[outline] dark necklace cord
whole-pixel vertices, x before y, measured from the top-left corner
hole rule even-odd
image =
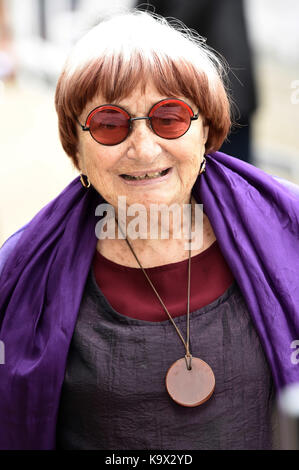
[[[176,330],[185,348],[186,352],[185,358],[188,371],[191,370],[191,366],[192,356],[190,353],[189,342],[190,344],[190,296],[191,274],[191,241],[192,219],[192,205],[190,197],[191,209],[191,219],[190,223],[189,244],[188,270],[188,277],[187,300],[187,337],[185,341],[180,331],[156,289],[145,270],[141,264],[131,244],[125,235],[121,227],[118,223],[118,219],[116,218],[117,223],[130,249],[138,264],[145,276],[148,282],[155,293],[163,308]]]

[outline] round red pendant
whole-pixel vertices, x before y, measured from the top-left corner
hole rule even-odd
[[[166,375],[166,388],[171,398],[180,405],[187,407],[195,407],[207,401],[211,396],[215,387],[215,376],[210,366],[205,362],[198,358],[192,357],[192,369],[188,371],[185,358],[180,359],[171,365]]]

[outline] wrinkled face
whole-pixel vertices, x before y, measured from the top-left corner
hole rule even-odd
[[[203,120],[200,115],[198,120],[192,121],[189,130],[182,136],[176,139],[168,140],[158,136],[149,128],[148,120],[132,121],[133,130],[125,140],[119,144],[112,146],[108,146],[97,143],[91,136],[89,132],[83,132],[78,124],[78,159],[81,172],[88,176],[91,183],[107,202],[117,208],[118,196],[125,196],[128,205],[135,203],[141,203],[147,207],[151,204],[165,204],[170,205],[174,203],[185,204],[189,202],[191,191],[198,174],[205,150],[205,145],[208,135],[208,127],[203,125]],[[154,104],[168,97],[161,95],[152,85],[148,85],[144,93],[138,88],[129,96],[113,104],[123,107],[133,117],[140,117],[147,116],[150,109]],[[106,100],[99,95],[86,105],[78,120],[84,124],[87,116],[90,111],[99,105],[106,104]],[[191,106],[195,115],[199,111],[194,103],[182,96],[177,96]],[[156,173],[160,173],[156,177],[143,179],[133,179],[146,174],[151,176]]]

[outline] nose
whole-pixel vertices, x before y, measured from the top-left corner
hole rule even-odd
[[[143,162],[149,164],[154,161],[159,157],[161,153],[161,149],[159,141],[160,139],[152,130],[150,127],[150,121],[147,119],[141,119],[133,119],[131,124],[132,128],[129,137],[127,138],[129,147],[127,154],[128,158],[138,160],[139,164]]]

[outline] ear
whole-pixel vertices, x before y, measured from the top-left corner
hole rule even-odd
[[[205,145],[208,139],[209,131],[209,126],[207,125],[203,125],[203,137],[204,143]]]
[[[81,156],[80,158],[80,154],[77,150],[76,154],[77,166],[79,170],[80,173],[83,173],[82,165]]]
[[[85,169],[84,160],[82,156],[82,154],[80,150],[80,145],[78,144],[77,148],[76,157],[78,164],[78,168],[80,172],[81,173],[85,174]]]

